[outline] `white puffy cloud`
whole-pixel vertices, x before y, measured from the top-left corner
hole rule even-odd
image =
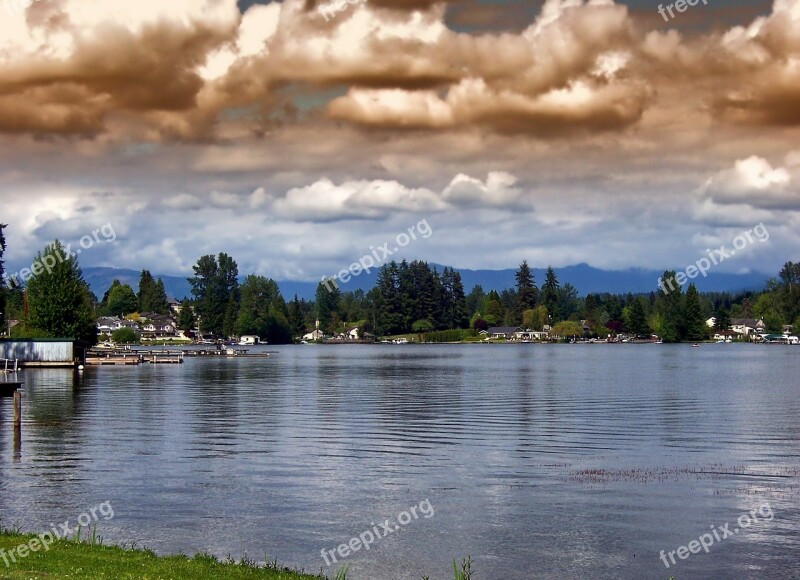
[[[701,190],[702,196],[716,205],[748,206],[754,208],[800,210],[800,192],[797,179],[785,168],[780,167],[774,168],[766,159],[756,156],[752,156],[745,159],[737,160],[732,168],[721,171],[707,181]]]

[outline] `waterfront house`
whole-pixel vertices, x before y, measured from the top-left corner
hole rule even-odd
[[[489,338],[494,339],[499,339],[512,340],[517,332],[523,330],[519,327],[492,327],[487,330],[487,334]]]
[[[548,332],[540,331],[533,331],[529,329],[524,330],[519,330],[513,334],[513,340],[520,341],[524,341],[543,340],[547,339],[549,335]]]
[[[763,319],[732,319],[731,324],[731,330],[738,335],[748,337],[756,333],[763,333],[766,327]]]
[[[141,315],[146,321],[143,327],[142,338],[147,339],[173,338],[177,336],[178,330],[175,322],[170,316],[151,313]]]
[[[138,324],[132,321],[119,318],[120,317],[101,317],[96,320],[97,329],[99,334],[110,334],[116,330],[123,328],[130,328],[133,330],[138,332]]]
[[[321,340],[324,338],[324,333],[317,328],[313,331],[302,336],[302,340],[308,341],[312,341]]]

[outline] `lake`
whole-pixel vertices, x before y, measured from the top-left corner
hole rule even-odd
[[[221,557],[275,558],[282,564],[330,574],[344,561],[354,579],[452,579],[452,559],[472,556],[475,579],[586,578],[800,578],[800,347],[727,345],[524,345],[363,345],[267,347],[276,353],[269,359],[187,359],[184,365],[89,368],[81,373],[54,369],[26,371],[21,445],[15,454],[10,399],[0,402],[0,524],[40,532],[109,500],[115,516],[97,526],[106,543],[132,543],[166,553],[206,551]],[[343,558],[336,548],[368,532],[381,537]],[[675,550],[703,536],[720,538],[698,553]]]

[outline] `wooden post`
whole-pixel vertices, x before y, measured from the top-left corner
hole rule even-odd
[[[14,429],[19,429],[21,425],[21,411],[22,393],[19,391],[15,391],[13,395],[14,411],[13,417],[14,425]]]

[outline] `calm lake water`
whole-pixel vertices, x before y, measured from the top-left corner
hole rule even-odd
[[[354,579],[452,578],[452,559],[472,555],[476,579],[592,578],[800,578],[800,347],[731,345],[599,345],[317,346],[269,347],[277,353],[269,359],[188,360],[182,365],[89,368],[82,374],[59,370],[26,371],[21,446],[15,455],[10,400],[0,402],[0,517],[5,527],[17,522],[26,530],[42,531],[108,499],[116,516],[97,527],[107,543],[135,542],[163,553],[207,551],[221,557],[277,558],[282,564],[332,573],[319,552],[334,548],[427,499],[435,513],[419,517],[346,558]],[[710,548],[666,568],[659,556],[714,530],[721,536]],[[738,527],[737,518],[767,503],[772,514],[723,540],[722,526]]]

